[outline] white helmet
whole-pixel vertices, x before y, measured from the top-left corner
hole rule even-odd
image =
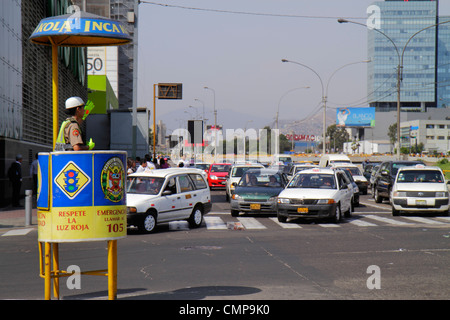
[[[85,105],[84,101],[79,97],[71,97],[67,99],[65,103],[65,108],[68,109]]]

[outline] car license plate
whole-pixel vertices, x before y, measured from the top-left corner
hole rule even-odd
[[[306,207],[307,208],[302,207],[298,207],[300,208],[297,208],[297,212],[300,213],[308,213],[308,208]]]
[[[425,206],[427,204],[426,201],[427,200],[416,200],[416,205],[418,205]]]
[[[259,210],[261,209],[261,205],[259,204],[250,204],[250,209],[253,210]]]

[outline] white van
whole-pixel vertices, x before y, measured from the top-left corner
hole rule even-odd
[[[329,167],[333,166],[334,163],[350,163],[351,165],[351,161],[349,157],[343,154],[327,154],[322,156],[319,162],[319,167]]]

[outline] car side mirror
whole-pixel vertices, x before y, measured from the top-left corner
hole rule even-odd
[[[172,191],[170,190],[164,190],[162,194],[163,196],[167,196],[172,194]]]
[[[235,187],[236,187],[237,183],[235,182],[234,181],[231,185]]]

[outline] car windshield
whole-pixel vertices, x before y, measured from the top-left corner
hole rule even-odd
[[[414,166],[418,164],[416,163],[392,163],[392,173],[394,176],[398,173],[398,169],[402,167],[409,166]]]
[[[248,166],[250,167],[235,167],[233,168],[231,173],[231,177],[235,177],[238,178],[242,177],[245,172],[250,169],[254,169],[256,167],[252,167]]]
[[[252,170],[246,172],[239,181],[238,186],[243,187],[282,187],[282,178],[280,174],[275,172],[271,172],[265,173],[267,172],[257,171]]]
[[[433,183],[440,183],[444,182],[444,178],[440,171],[436,170],[403,170],[398,174],[397,183],[418,183],[422,182]]]
[[[336,183],[334,175],[330,174],[310,173],[300,173],[295,176],[291,181],[288,186],[288,188],[311,188],[332,189],[336,189]]]
[[[199,169],[206,170],[208,169],[209,165],[210,164],[198,164],[198,163],[194,165],[194,167]]]
[[[358,168],[356,167],[338,167],[340,168],[348,170],[352,175],[353,176],[360,176],[361,174]]]
[[[229,172],[231,164],[221,164],[219,165],[212,165],[211,168],[210,172]]]
[[[129,193],[155,195],[159,194],[159,193],[164,182],[164,178],[154,177],[128,177],[127,184],[127,193]]]

